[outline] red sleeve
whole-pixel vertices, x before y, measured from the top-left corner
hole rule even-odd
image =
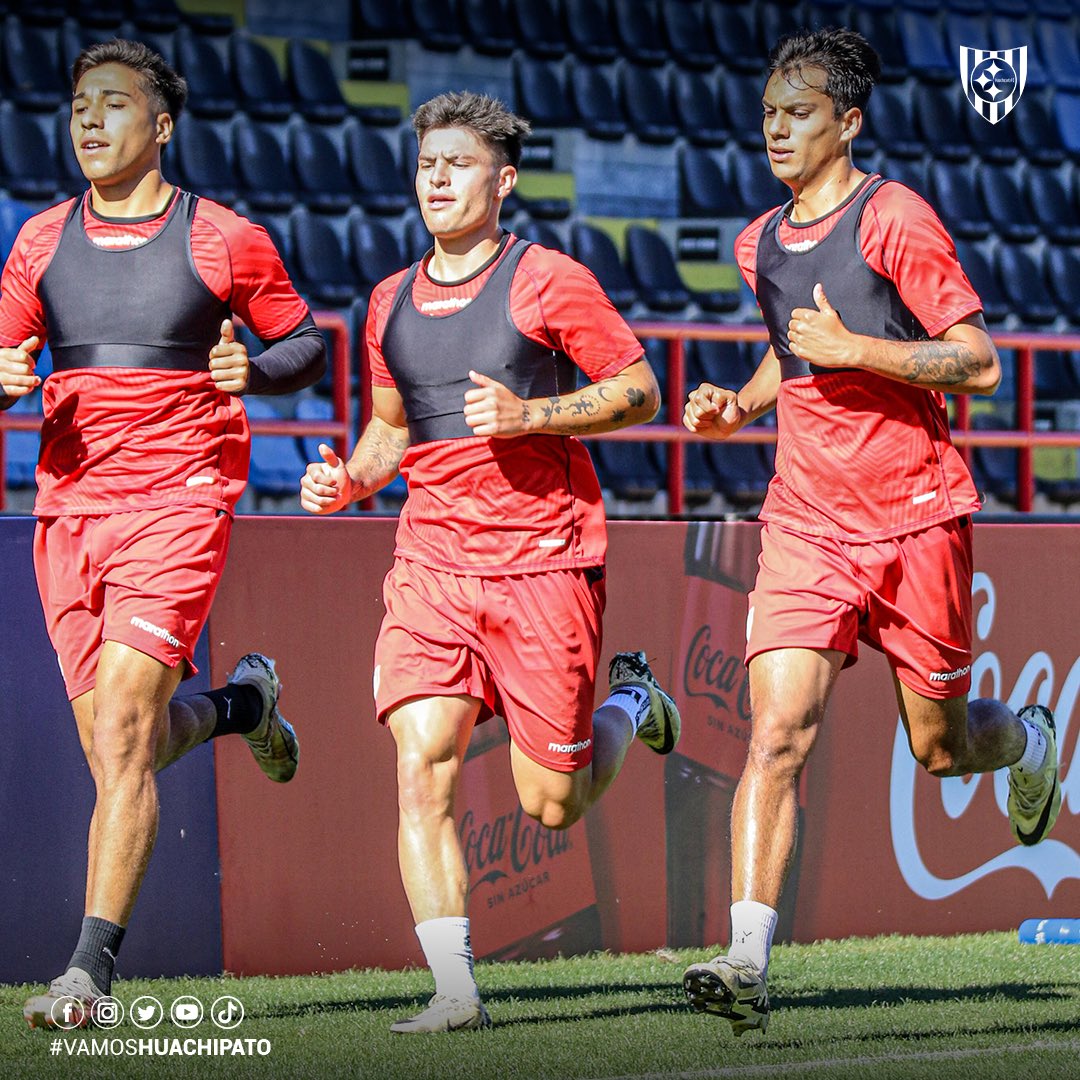
[[[511,312],[516,326],[529,339],[565,352],[592,382],[612,376],[641,359],[644,351],[640,342],[615,308],[590,270],[565,254],[533,244],[523,255],[518,265],[511,288]]]
[[[777,212],[775,207],[753,221],[742,230],[735,241],[734,250],[736,261],[744,279],[752,291],[756,292],[756,273],[757,249],[760,236],[765,224]]]
[[[378,284],[373,291],[369,303],[365,329],[367,360],[371,381],[374,386],[387,387],[396,387],[395,382],[388,369],[382,350],[381,343],[393,301],[402,280],[407,273],[407,269],[395,273]]]
[[[961,320],[982,310],[981,302],[960,266],[953,241],[933,209],[916,193],[897,182],[888,182],[880,187],[869,200],[862,216],[860,242],[864,258],[872,269],[893,281],[904,303],[919,320],[930,337],[936,337]]]
[[[200,276],[215,295],[228,303],[232,309],[258,337],[264,340],[278,339],[290,333],[308,313],[308,305],[297,293],[286,272],[280,256],[265,230],[225,207],[200,197],[192,225],[191,243],[194,262]]]
[[[0,279],[0,345],[12,347],[35,335],[44,341],[47,335],[44,310],[38,291],[38,285],[54,254],[73,200],[68,200],[27,220],[18,233]]]

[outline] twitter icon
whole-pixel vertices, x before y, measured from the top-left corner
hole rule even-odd
[[[145,994],[132,1002],[129,1012],[130,1019],[136,1026],[144,1030],[150,1030],[157,1027],[161,1023],[163,1016],[163,1009],[161,1003],[155,998]]]

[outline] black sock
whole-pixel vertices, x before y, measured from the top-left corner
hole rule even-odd
[[[96,987],[106,994],[110,994],[116,956],[125,933],[125,928],[104,919],[93,917],[84,917],[78,942],[68,967],[79,967],[89,974]]]
[[[262,720],[264,705],[263,696],[256,687],[248,684],[229,684],[224,687],[208,691],[203,695],[213,702],[217,715],[216,725],[208,739],[230,734],[247,734],[253,731]]]

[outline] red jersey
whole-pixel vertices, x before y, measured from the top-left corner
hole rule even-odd
[[[400,464],[409,492],[399,523],[396,554],[433,567],[471,575],[498,576],[603,564],[606,552],[606,527],[600,488],[585,447],[576,438],[531,434],[509,439],[474,437],[442,439],[410,446]],[[560,252],[533,245],[524,252],[510,284],[509,311],[514,327],[530,340],[567,355],[593,383],[616,374],[643,357],[643,348],[588,269]],[[439,318],[464,308],[478,295],[515,241],[512,236],[489,265],[462,283],[437,283],[421,265],[413,283],[412,304],[419,313]],[[407,272],[403,270],[380,283],[372,294],[366,331],[371,378],[375,386],[395,387],[381,347],[394,297]]]
[[[250,436],[241,399],[216,390],[210,377],[208,354],[206,372],[116,367],[78,367],[53,372],[43,383],[44,419],[35,512],[39,517],[105,513],[178,504],[201,504],[231,510],[246,484]],[[191,224],[190,247],[195,274],[208,291],[238,315],[261,339],[281,338],[295,329],[309,311],[291,284],[277,252],[265,231],[227,208],[206,199],[198,199]],[[39,286],[55,254],[74,199],[32,217],[20,231],[3,272],[0,301],[0,344],[13,347],[34,334],[45,340],[50,336]],[[162,230],[181,193],[177,188],[163,212],[148,218],[108,219],[94,213],[87,198],[81,219],[86,236],[98,248],[122,252],[144,246]],[[120,305],[135,297],[101,296],[101,303]]]
[[[851,541],[872,541],[910,533],[979,509],[978,497],[965,464],[949,438],[945,395],[867,372],[842,370],[825,372],[783,379],[777,397],[778,437],[776,471],[760,516],[797,531]],[[868,269],[893,285],[902,302],[931,338],[981,309],[981,303],[959,265],[952,240],[930,206],[912,190],[893,182],[880,186],[867,200],[858,225],[858,246]],[[814,250],[842,220],[850,198],[819,221],[803,224],[781,220],[775,238],[792,259]],[[745,279],[756,292],[759,245],[775,208],[752,222],[737,238],[734,252]],[[828,278],[823,272],[821,279],[829,295]],[[813,303],[792,302],[792,308]]]

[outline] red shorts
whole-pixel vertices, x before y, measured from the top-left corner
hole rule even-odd
[[[885,653],[899,681],[926,698],[945,699],[969,693],[972,655],[972,561],[970,517],[961,517],[916,533],[883,541],[857,544],[794,533],[772,523],[764,525],[757,580],[749,598],[746,661],[766,651],[790,647],[839,650],[849,654],[845,667],[857,660],[859,639]]]
[[[601,644],[605,589],[601,568],[555,570],[504,577],[474,577],[436,570],[398,557],[384,581],[385,614],[375,649],[374,688],[378,719],[385,724],[388,712],[409,698],[464,695],[481,699],[480,721],[498,713],[506,719],[511,739],[529,758],[555,771],[572,772],[592,762],[592,725],[595,679]]]
[[[34,565],[49,635],[57,655],[70,700],[93,688],[100,649],[106,639],[125,644],[172,667],[186,661],[185,678],[195,673],[192,653],[207,617],[225,564],[233,518],[210,506],[172,506],[164,508],[89,516],[76,515],[40,519],[34,538]]]

